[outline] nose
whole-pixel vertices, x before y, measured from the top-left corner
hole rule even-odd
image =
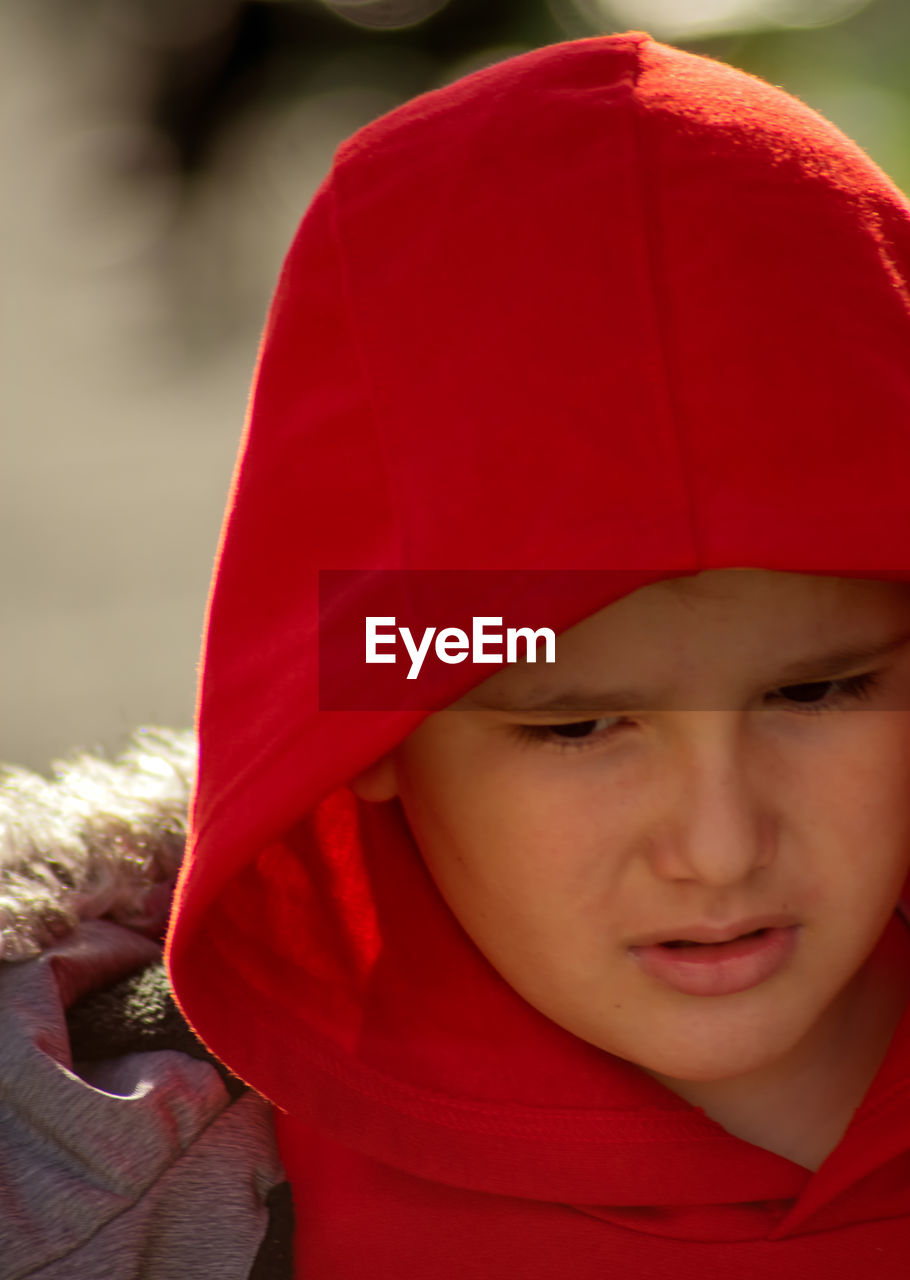
[[[754,871],[770,864],[774,855],[775,829],[771,814],[757,789],[754,762],[750,755],[745,720],[736,711],[679,712],[674,743],[676,786],[668,790],[668,810],[654,849],[659,873],[666,878],[693,880],[712,887],[729,887],[747,880]]]

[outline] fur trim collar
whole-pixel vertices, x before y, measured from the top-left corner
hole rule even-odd
[[[0,770],[0,961],[28,960],[75,928],[80,920],[104,917],[154,938],[160,938],[166,924],[172,889],[184,848],[187,806],[194,772],[196,747],[193,732],[144,727],[133,734],[125,751],[114,762],[86,751],[54,764],[51,780],[23,768],[9,767]]]

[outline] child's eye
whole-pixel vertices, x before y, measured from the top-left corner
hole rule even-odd
[[[539,725],[528,724],[512,726],[522,739],[535,742],[546,742],[563,749],[581,748],[591,741],[600,739],[621,723],[623,716],[611,716],[559,724]]]
[[[602,731],[607,727],[619,721],[620,717],[601,717],[603,718],[546,726],[550,732],[561,738],[570,739],[582,739],[590,737]]]
[[[831,710],[843,704],[868,698],[879,683],[879,673],[869,672],[851,677],[821,681],[805,682],[781,687],[768,696],[775,699],[782,699],[804,713],[815,714]],[[538,743],[547,743],[562,749],[581,749],[608,736],[626,720],[624,716],[610,716],[549,725],[522,724],[511,726],[522,739]]]
[[[855,701],[868,698],[879,683],[879,673],[869,672],[846,678],[802,683],[781,687],[771,696],[781,697],[800,706],[800,710],[810,713],[826,711],[851,700]]]

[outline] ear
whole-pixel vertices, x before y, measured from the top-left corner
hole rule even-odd
[[[357,797],[363,800],[376,803],[381,803],[389,800],[397,794],[397,780],[392,753],[388,753],[357,775],[349,784]]]

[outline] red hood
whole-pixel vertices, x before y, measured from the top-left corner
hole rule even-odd
[[[580,1041],[533,1010],[492,970],[454,920],[422,866],[398,806],[357,803],[345,783],[420,721],[416,711],[319,711],[317,681],[317,571],[324,569],[589,569],[554,607],[563,628],[652,579],[730,566],[910,579],[910,528],[906,489],[910,447],[910,206],[862,151],[811,110],[757,79],[634,33],[542,48],[420,97],[364,129],[343,146],[293,241],[270,313],[211,597],[199,713],[201,768],[168,957],[179,1002],[198,1033],[231,1068],[285,1110],[283,1148],[300,1191],[311,1168],[357,1185],[364,1224],[376,1178],[444,1194],[497,1193],[504,1221],[529,1201],[586,1207],[553,1236],[614,1220],[640,1234],[708,1239],[783,1238],[910,1212],[910,1185],[897,1192],[882,1169],[910,1149],[910,1106],[897,1047],[910,1039],[904,1025],[875,1086],[884,1095],[817,1174],[740,1141],[633,1067]],[[535,1250],[540,1218],[514,1235]]]

